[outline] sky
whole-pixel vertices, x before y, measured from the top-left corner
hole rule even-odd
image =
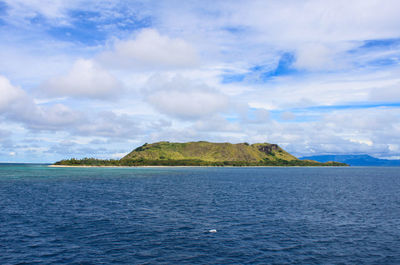
[[[117,159],[144,143],[163,141],[183,142],[204,140],[213,142],[250,143],[266,142],[276,143],[295,156],[331,154],[367,154],[381,158],[400,158],[400,12],[400,0],[351,0],[321,1],[317,0],[209,1],[160,1],[0,0],[0,162],[53,162],[65,158],[97,157]]]

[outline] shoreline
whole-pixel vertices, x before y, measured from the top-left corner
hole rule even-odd
[[[48,167],[63,168],[262,168],[281,167],[290,168],[299,167],[304,168],[308,167],[313,168],[320,167],[327,168],[350,167],[348,166],[100,166],[78,165],[74,166],[70,165],[48,165]]]

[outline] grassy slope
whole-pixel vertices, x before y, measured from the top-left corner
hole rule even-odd
[[[277,145],[267,143],[250,145],[245,143],[236,144],[224,143],[213,143],[201,141],[202,142],[175,143],[161,142],[150,144],[146,144],[136,149],[126,156],[119,160],[106,160],[91,158],[60,160],[54,165],[80,166],[347,166],[345,164],[334,162],[321,163],[314,161],[308,161],[300,160],[286,152]]]
[[[194,159],[213,162],[224,161],[237,161],[256,162],[268,160],[268,161],[285,160],[290,161],[297,160],[297,158],[291,155],[276,145],[266,144],[254,144],[250,145],[243,143],[238,144],[222,143],[213,143],[201,141],[201,142],[174,143],[162,142],[144,145],[136,149],[121,159],[121,161],[130,159],[135,160],[141,159],[150,160],[171,160]],[[264,149],[264,151],[260,151],[260,149]]]

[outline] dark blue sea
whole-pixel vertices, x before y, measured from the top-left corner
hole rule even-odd
[[[400,168],[351,167],[347,168],[52,168],[42,165],[1,165],[0,170],[0,264],[400,264]]]

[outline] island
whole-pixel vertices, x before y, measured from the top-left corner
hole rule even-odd
[[[150,144],[145,144],[137,148],[119,160],[115,159],[103,159],[89,158],[77,159],[73,158],[59,161],[54,164],[56,166],[348,166],[347,164],[331,161],[323,163],[311,160],[301,160],[290,154],[276,144],[264,143],[257,143],[253,144],[243,143],[234,144],[230,143],[215,143],[203,141],[180,143],[163,141]]]

